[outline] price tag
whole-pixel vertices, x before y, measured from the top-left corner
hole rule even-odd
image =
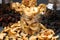
[[[49,3],[47,6],[47,8],[53,10],[53,4]]]

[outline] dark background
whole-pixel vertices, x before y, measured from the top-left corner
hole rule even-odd
[[[37,2],[38,4],[43,3],[47,4],[48,2],[48,0],[37,0]],[[13,0],[13,2],[21,2],[23,0]]]

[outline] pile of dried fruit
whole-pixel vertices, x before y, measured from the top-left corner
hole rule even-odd
[[[32,3],[31,6],[26,6],[23,4],[21,4],[17,2],[18,3],[12,3],[12,9],[15,9],[17,12],[21,12],[19,13],[23,16],[21,16],[21,20],[16,23],[15,23],[11,25],[9,25],[6,27],[4,29],[0,34],[0,40],[58,40],[56,39],[60,36],[54,36],[55,34],[53,30],[49,29],[46,28],[43,24],[39,23],[39,21],[40,15],[46,12],[46,8],[45,4],[40,4],[37,8],[36,6],[32,6],[32,4],[34,5],[36,4]],[[33,0],[31,0],[29,0],[31,1]],[[24,1],[25,0],[23,0],[23,1]],[[33,1],[33,2],[34,2],[35,1]]]

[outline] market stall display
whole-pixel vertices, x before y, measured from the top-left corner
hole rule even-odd
[[[41,15],[45,15],[47,8],[46,10],[46,5],[45,4],[41,4],[38,6],[36,6],[36,0],[26,0],[28,1],[24,0],[21,2],[23,3],[15,2],[17,3],[12,3],[11,6],[12,10],[15,10],[15,12],[19,12],[19,13],[21,16],[20,20],[18,22],[11,25],[9,25],[5,27],[4,28],[0,34],[0,40],[57,40],[59,36],[54,36],[55,34],[54,30],[50,29],[47,29],[43,24],[39,22],[41,20],[39,20],[41,17]],[[27,5],[27,3],[28,3],[28,4]]]

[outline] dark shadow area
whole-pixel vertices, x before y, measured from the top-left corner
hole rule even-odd
[[[54,29],[57,35],[57,33],[60,33],[60,10],[55,11],[57,12],[50,13],[51,15],[48,14],[48,16],[42,16],[42,20],[41,23],[45,25],[47,28]],[[51,12],[52,12],[52,11],[51,10]]]
[[[0,26],[6,26],[10,24],[8,23],[14,23],[19,21],[20,19],[20,15],[17,11],[16,13],[15,11],[10,9],[10,4],[6,4],[4,8],[3,6],[0,10],[1,10],[0,15]]]

